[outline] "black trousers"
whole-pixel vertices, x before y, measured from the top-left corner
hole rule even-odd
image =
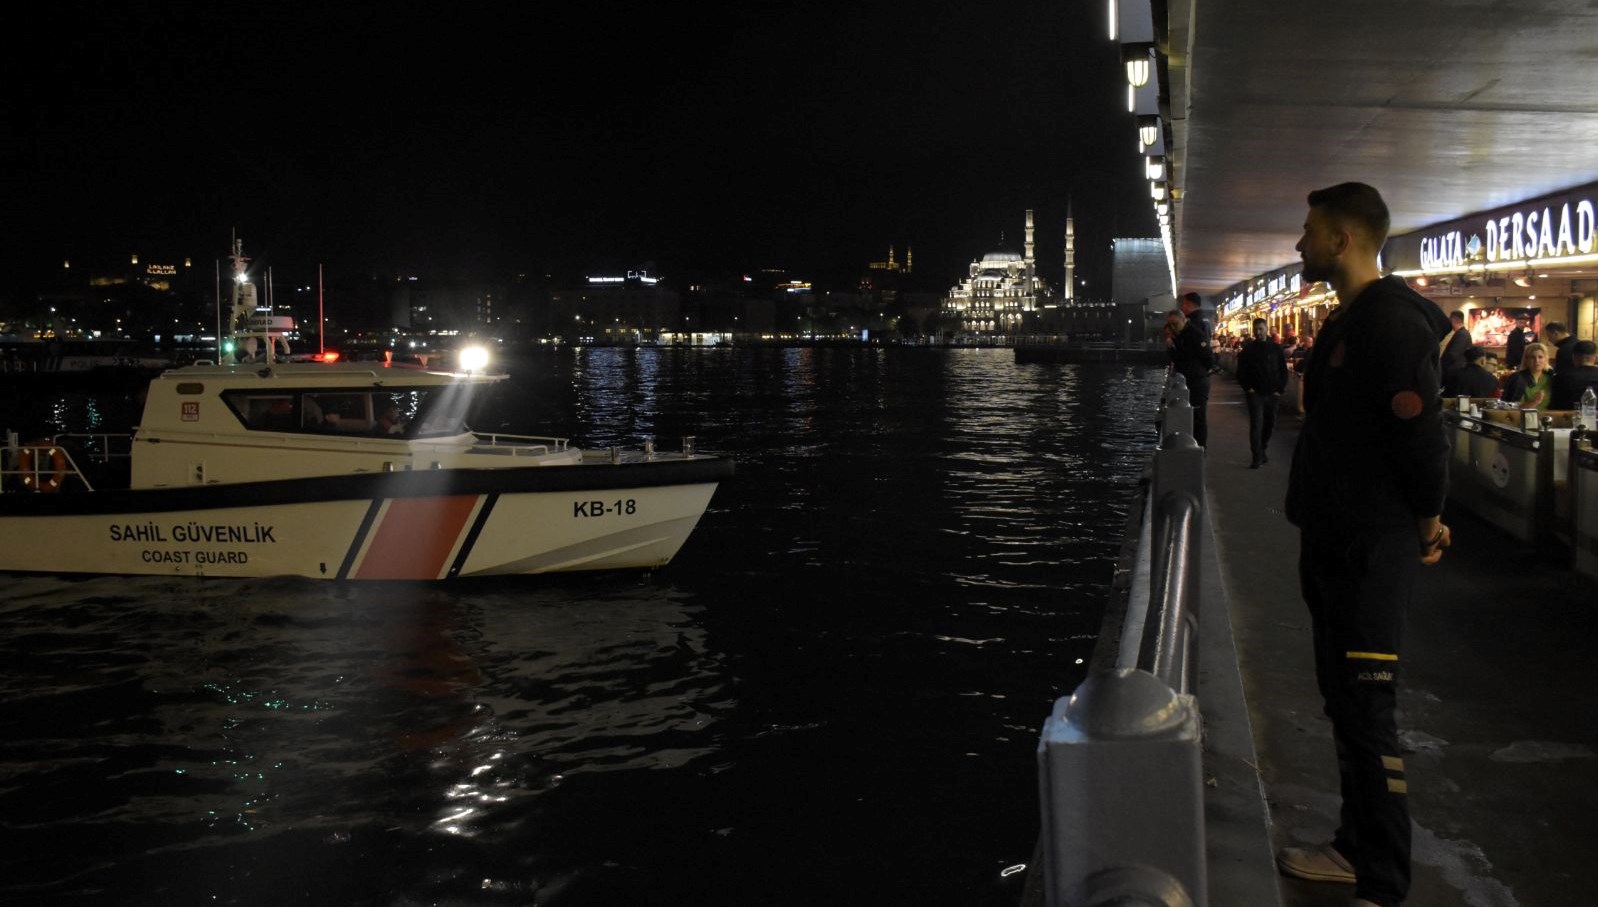
[[[1194,438],[1200,446],[1207,446],[1207,406],[1210,390],[1210,377],[1206,374],[1196,379],[1188,381],[1190,403],[1193,409],[1192,416],[1193,420]]]
[[[1405,777],[1395,719],[1397,675],[1407,608],[1420,570],[1418,543],[1412,526],[1389,529],[1301,533],[1300,581],[1312,620],[1316,673],[1326,715],[1331,719],[1338,760],[1342,801],[1340,823],[1332,843],[1356,867],[1357,895],[1385,907],[1395,907],[1406,897],[1410,883],[1411,828]]]
[[[1267,450],[1267,446],[1274,429],[1279,401],[1279,394],[1262,394],[1255,392],[1246,392],[1245,396],[1247,404],[1250,424],[1249,433],[1250,448],[1253,462],[1258,464]]]

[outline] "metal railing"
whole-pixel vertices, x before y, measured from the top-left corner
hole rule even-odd
[[[1089,676],[1070,696],[1059,700],[1045,723],[1038,750],[1042,821],[1043,885],[1046,903],[1052,907],[1206,907],[1207,891],[1200,714],[1195,697],[1198,634],[1200,541],[1204,522],[1203,451],[1191,437],[1192,414],[1183,380],[1172,374],[1161,403],[1160,444],[1154,459],[1131,595],[1121,628],[1120,649],[1114,667]]]
[[[8,432],[4,446],[0,448],[0,492],[52,493],[72,488],[93,491],[93,487],[69,448],[59,442],[65,437],[105,441],[103,447],[85,454],[89,462],[106,462],[120,455],[110,450],[109,436],[81,434],[59,435],[22,444],[14,432]]]

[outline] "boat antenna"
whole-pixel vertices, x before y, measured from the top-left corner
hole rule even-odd
[[[221,326],[222,317],[221,313],[220,272],[220,260],[214,260],[216,285],[215,302],[216,338],[217,348],[215,361],[220,363],[222,353],[223,337]]]

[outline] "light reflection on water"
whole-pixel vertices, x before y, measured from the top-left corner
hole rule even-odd
[[[435,586],[226,580],[10,577],[0,616],[9,626],[0,651],[11,669],[0,676],[0,820],[25,845],[0,854],[0,892],[13,899],[58,896],[86,903],[219,900],[240,903],[815,903],[1013,904],[1036,833],[1034,740],[1051,701],[1075,684],[1092,643],[1130,488],[1147,457],[1158,372],[1126,367],[1018,367],[1004,350],[580,350],[519,363],[507,398],[483,413],[483,429],[566,435],[594,447],[697,435],[701,449],[734,454],[740,464],[676,563],[656,575],[536,578]],[[72,429],[111,421],[117,402],[68,396],[54,402]]]

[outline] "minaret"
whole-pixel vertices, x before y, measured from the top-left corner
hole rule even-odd
[[[1032,209],[1027,209],[1025,221],[1024,261],[1026,277],[1026,293],[1031,294],[1035,293],[1034,217]]]
[[[1074,223],[1071,203],[1068,199],[1068,214],[1065,238],[1065,284],[1063,298],[1065,302],[1070,303],[1074,298]]]
[[[892,271],[897,271],[897,266],[895,258],[895,247],[890,244],[888,252],[887,270]]]
[[[912,272],[913,262],[913,246],[907,245],[907,254],[904,273],[909,274]]]

